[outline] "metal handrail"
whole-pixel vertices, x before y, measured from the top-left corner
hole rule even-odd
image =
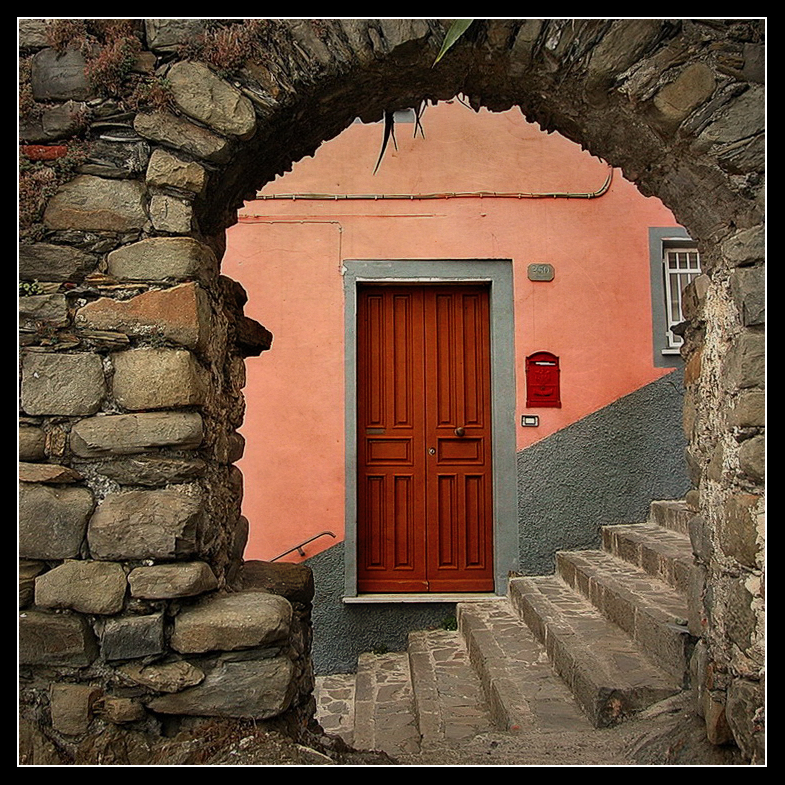
[[[303,547],[309,543],[323,536],[328,535],[336,539],[336,536],[333,532],[326,530],[306,540],[269,560],[273,562],[294,551],[297,551],[300,556],[304,558],[305,554]]]

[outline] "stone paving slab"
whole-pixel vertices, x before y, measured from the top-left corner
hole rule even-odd
[[[679,692],[681,683],[652,664],[632,639],[598,611],[590,602],[553,575],[533,578],[515,578],[510,581],[510,597],[512,604],[540,642],[545,644],[548,656],[555,669],[562,677],[591,722],[598,728],[617,723],[655,703]]]
[[[314,696],[316,703],[316,718],[326,733],[339,736],[352,747],[354,743],[355,700],[355,674],[335,674],[316,677],[315,682]]]
[[[555,731],[576,731],[590,727],[567,687],[551,667],[545,650],[505,598],[459,606],[459,621],[473,665],[479,674],[491,709],[492,716],[500,728],[515,732],[524,732],[532,730]]]

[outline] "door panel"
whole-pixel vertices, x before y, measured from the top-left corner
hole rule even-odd
[[[362,287],[358,297],[358,587],[361,592],[448,592],[493,590],[490,422],[490,379],[488,290],[482,286],[446,286]]]

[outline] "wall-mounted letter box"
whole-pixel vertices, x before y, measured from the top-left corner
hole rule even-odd
[[[537,352],[526,358],[527,407],[561,407],[560,394],[560,370],[558,357],[548,352]]]

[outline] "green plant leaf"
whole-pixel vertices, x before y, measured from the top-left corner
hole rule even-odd
[[[385,111],[385,123],[382,147],[375,167],[373,171],[373,175],[377,171],[382,160],[390,139],[391,137],[395,148],[397,151],[397,142],[395,138],[394,125],[394,112],[390,111]]]
[[[472,19],[458,19],[453,21],[447,32],[440,51],[433,65],[435,66],[468,28],[474,20]]]

